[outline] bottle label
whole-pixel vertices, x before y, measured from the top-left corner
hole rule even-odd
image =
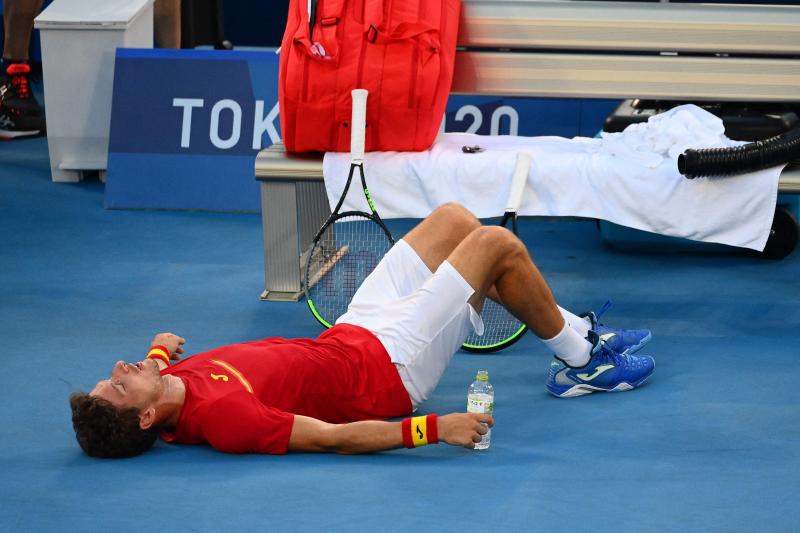
[[[493,401],[489,400],[480,399],[472,398],[468,398],[467,407],[467,412],[474,413],[493,413]]]

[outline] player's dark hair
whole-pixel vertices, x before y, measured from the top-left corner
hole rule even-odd
[[[139,425],[139,414],[137,408],[118,408],[106,400],[79,391],[70,395],[70,403],[72,411],[72,421],[78,443],[88,456],[103,458],[119,458],[136,456],[148,450],[156,440],[158,433],[158,428],[141,429]]]

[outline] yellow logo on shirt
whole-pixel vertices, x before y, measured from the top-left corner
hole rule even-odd
[[[227,375],[221,374],[217,374],[211,373],[210,375],[212,379],[217,380],[222,380],[225,382],[227,382],[229,378]]]
[[[212,359],[211,362],[223,368],[237,378],[238,380],[247,391],[252,394],[254,392],[252,387],[248,380],[238,370],[228,363],[220,360]],[[227,383],[227,376],[225,376],[225,380]]]

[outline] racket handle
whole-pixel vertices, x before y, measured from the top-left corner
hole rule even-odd
[[[510,190],[506,210],[508,212],[516,212],[519,208],[531,165],[531,158],[530,154],[523,152],[518,152],[517,156]]]
[[[351,136],[351,163],[362,163],[364,158],[365,144],[366,111],[368,91],[364,89],[355,89],[351,91],[352,99]]]

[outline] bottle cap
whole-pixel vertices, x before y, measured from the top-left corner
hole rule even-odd
[[[476,379],[480,381],[487,381],[489,380],[489,376],[488,371],[484,370],[479,370],[476,376]]]

